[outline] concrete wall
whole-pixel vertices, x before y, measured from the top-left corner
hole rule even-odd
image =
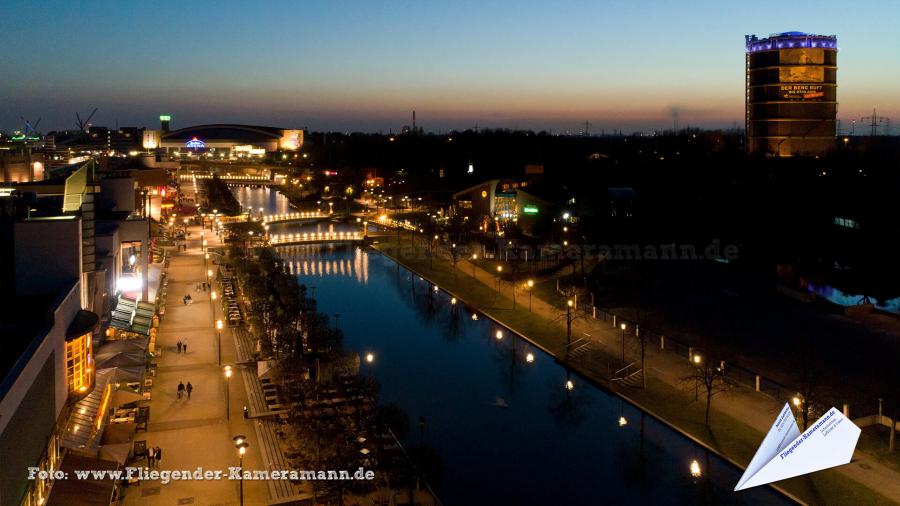
[[[0,182],[30,182],[42,180],[44,175],[44,158],[42,154],[37,153],[33,153],[27,151],[0,151]]]
[[[15,260],[16,292],[22,295],[52,293],[57,291],[67,284],[80,280],[82,269],[82,248],[81,219],[73,216],[65,216],[52,218],[34,219],[16,223],[14,228],[15,246]]]
[[[80,293],[80,282],[76,280],[63,290],[51,309],[52,321],[35,335],[31,344],[23,354],[24,364],[19,371],[14,370],[16,379],[0,400],[0,454],[4,463],[0,468],[0,504],[18,504],[27,486],[25,467],[37,464],[67,400],[68,390],[66,378],[65,341],[66,330],[81,308]]]
[[[136,202],[136,192],[135,179],[131,177],[108,177],[100,180],[101,192],[101,197],[104,202],[108,202],[113,204],[113,211],[132,212],[135,210]]]

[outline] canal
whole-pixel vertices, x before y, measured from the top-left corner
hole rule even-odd
[[[560,365],[554,359],[481,314],[473,321],[474,309],[453,303],[448,295],[374,250],[347,246],[291,246],[277,248],[292,273],[316,295],[320,310],[328,313],[345,334],[345,348],[375,355],[372,363],[362,363],[362,374],[371,374],[381,383],[380,402],[398,404],[411,418],[407,447],[423,444],[434,449],[443,469],[442,478],[431,484],[446,505],[501,504],[520,505],[579,504],[791,504],[771,488],[760,487],[735,494],[732,490],[743,472],[615,396],[602,391]],[[268,189],[235,189],[240,204],[269,212],[286,212],[285,198]],[[273,225],[272,232],[341,230],[342,224],[318,223],[305,229],[298,225]],[[700,476],[691,475],[694,461],[699,467]]]

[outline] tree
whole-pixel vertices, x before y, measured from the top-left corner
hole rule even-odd
[[[692,362],[692,373],[684,379],[695,382],[695,397],[699,395],[699,390],[702,389],[706,399],[705,414],[705,424],[708,429],[711,405],[714,396],[731,389],[734,385],[732,381],[725,375],[725,369],[720,365],[711,363],[711,359],[702,356],[698,353],[691,358]]]

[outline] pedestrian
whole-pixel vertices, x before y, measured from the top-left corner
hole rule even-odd
[[[182,350],[185,355],[187,352],[187,340],[185,339],[182,343]]]
[[[148,464],[150,468],[154,467],[155,453],[155,448],[151,447],[147,452]]]
[[[183,305],[186,305],[187,303],[187,295],[183,296]]]
[[[192,391],[193,389],[192,384],[189,382],[188,381],[186,388],[187,396],[188,400],[190,400]]]
[[[157,446],[155,450],[155,456],[156,466],[159,467],[159,464],[161,460],[161,448]]]
[[[179,400],[181,399],[185,389],[185,385],[181,382],[180,382],[177,388],[177,396]]]
[[[181,353],[182,349],[182,341],[179,340],[177,343],[177,347],[178,353]]]

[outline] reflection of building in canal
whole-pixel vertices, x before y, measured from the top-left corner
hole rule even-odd
[[[353,258],[336,259],[323,257],[335,248],[312,245],[290,246],[278,247],[277,251],[284,260],[289,273],[296,276],[310,276],[314,277],[337,276],[344,276],[356,278],[359,283],[367,284],[369,275],[368,256],[361,248],[355,248]]]

